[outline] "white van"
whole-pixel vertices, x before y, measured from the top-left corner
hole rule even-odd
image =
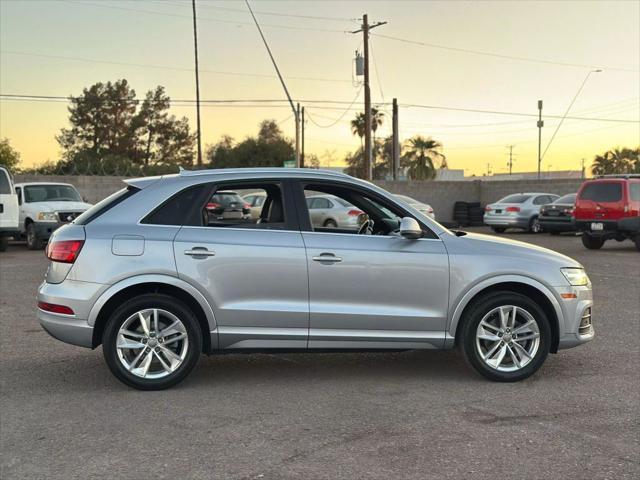
[[[4,167],[0,167],[0,251],[5,251],[7,247],[9,237],[18,234],[18,229],[19,209],[17,196],[15,192],[11,175]]]

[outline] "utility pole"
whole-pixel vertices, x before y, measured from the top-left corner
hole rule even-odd
[[[400,160],[399,162],[400,152],[399,134],[398,127],[398,107],[397,98],[393,98],[392,107],[392,153],[392,170],[393,180],[395,181],[399,180]]]
[[[541,177],[541,162],[542,158],[541,149],[541,132],[544,125],[544,121],[542,119],[542,115],[543,101],[538,99],[539,118],[537,122],[538,132],[538,170],[537,175],[538,181]]]
[[[196,98],[197,122],[197,164],[198,168],[202,168],[202,158],[201,135],[200,105],[199,77],[198,54],[197,28],[196,9],[196,5],[195,0],[192,0],[193,22],[194,45],[195,63]]]
[[[352,33],[363,32],[364,70],[364,96],[365,130],[365,140],[364,151],[365,163],[367,167],[367,180],[373,180],[373,168],[372,155],[373,151],[372,138],[371,98],[369,75],[369,34],[370,30],[379,26],[386,24],[388,22],[378,22],[372,25],[368,24],[368,15],[364,14],[363,16],[361,29],[351,32]]]
[[[584,179],[585,177],[585,160],[583,157],[581,160],[581,179]]]
[[[510,177],[512,175],[513,157],[513,151],[514,145],[510,145],[506,148],[509,148],[509,160],[508,164],[509,168],[509,173]]]
[[[260,26],[252,10],[248,0],[244,0],[252,17],[266,49],[277,74],[294,115],[296,134],[296,146],[295,159],[296,167],[300,167],[300,108],[298,103],[297,109],[294,105],[285,82],[283,78],[273,55]]]
[[[304,169],[305,157],[305,107],[303,106],[301,110],[301,148],[300,167]]]

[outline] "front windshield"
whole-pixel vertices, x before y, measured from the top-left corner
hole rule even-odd
[[[75,188],[69,185],[43,184],[41,185],[32,185],[24,187],[24,192],[25,202],[30,203],[37,202],[60,201],[74,201],[81,202],[82,198]]]

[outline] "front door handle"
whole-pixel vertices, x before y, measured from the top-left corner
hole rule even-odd
[[[321,262],[336,263],[341,262],[343,258],[339,257],[338,257],[331,253],[323,253],[318,256],[316,256],[312,257],[313,261]]]
[[[204,247],[194,247],[190,250],[185,250],[184,253],[186,255],[191,256],[195,258],[203,258],[213,256],[215,256],[215,252],[209,250]]]

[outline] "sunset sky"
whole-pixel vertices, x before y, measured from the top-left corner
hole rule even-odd
[[[306,152],[319,154],[323,166],[343,164],[344,154],[359,145],[359,139],[351,134],[348,122],[362,106],[363,94],[352,74],[354,51],[362,47],[362,36],[345,32],[360,28],[357,19],[367,12],[371,22],[388,21],[372,35],[371,89],[374,103],[388,103],[397,96],[400,106],[400,133],[403,140],[418,133],[441,140],[450,168],[465,169],[466,175],[486,173],[488,163],[495,174],[507,172],[508,145],[514,145],[514,171],[534,171],[537,167],[537,133],[535,117],[462,111],[458,109],[537,114],[537,99],[544,99],[544,114],[562,116],[590,70],[598,67],[604,71],[591,75],[568,115],[592,120],[566,119],[543,160],[543,170],[579,169],[582,157],[589,164],[595,154],[617,146],[640,145],[640,1],[265,1],[251,1],[293,97],[307,107],[309,121],[306,126]],[[95,82],[126,78],[142,98],[147,90],[162,84],[172,99],[195,99],[191,0],[100,0],[80,1],[0,0],[0,94],[73,96]],[[198,1],[201,98],[207,100],[285,100],[284,93],[243,1]],[[8,137],[27,167],[60,158],[55,136],[67,123],[67,105],[63,102],[0,100],[0,137]],[[277,119],[288,136],[294,136],[294,122],[286,102],[263,106],[207,105],[202,107],[203,145],[215,143],[223,133],[239,139],[256,132],[262,118]],[[173,114],[188,117],[195,129],[195,106],[183,104],[172,107]],[[560,119],[546,118],[543,134],[543,150]],[[389,113],[379,136],[391,132],[390,106],[380,107]],[[361,91],[351,111],[345,111]],[[314,103],[319,100],[349,103]],[[410,107],[406,104],[445,108]]]

